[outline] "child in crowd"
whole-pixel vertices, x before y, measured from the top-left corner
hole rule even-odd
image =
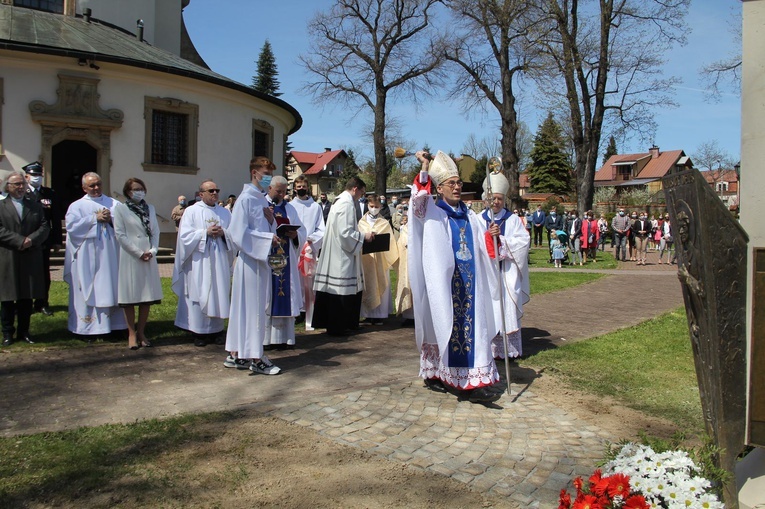
[[[552,251],[552,255],[555,268],[562,268],[562,261],[565,257],[565,247],[560,241],[556,232],[552,230],[551,234],[550,247]]]

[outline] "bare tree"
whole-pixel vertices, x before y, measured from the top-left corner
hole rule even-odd
[[[669,94],[677,78],[661,79],[661,67],[666,50],[673,44],[684,43],[684,18],[691,0],[598,0],[594,2],[581,2],[577,0],[544,0],[551,25],[551,34],[545,45],[550,65],[546,72],[537,74],[539,87],[553,97],[562,80],[575,154],[577,205],[580,210],[590,210],[593,201],[594,179],[604,124],[614,122],[612,129],[632,132],[643,138],[651,137],[655,127],[650,111],[657,106],[666,107],[673,104]]]
[[[719,100],[724,90],[732,90],[736,95],[740,95],[742,57],[741,48],[742,43],[742,8],[741,3],[737,2],[731,6],[731,18],[728,22],[728,30],[740,51],[730,54],[726,57],[703,66],[699,72],[702,81],[708,88],[708,95],[713,100]]]
[[[499,129],[501,152],[505,173],[510,183],[509,196],[514,207],[520,200],[519,184],[520,158],[518,150],[518,134],[520,127],[518,116],[516,83],[532,64],[535,52],[535,31],[541,19],[533,1],[513,0],[445,0],[446,5],[454,12],[455,37],[446,53],[446,59],[454,63],[460,71],[451,91],[452,96],[463,98],[466,111],[487,105],[496,110],[500,119]]]
[[[443,52],[431,26],[431,17],[439,0],[337,0],[330,12],[318,13],[309,24],[308,30],[313,42],[311,51],[299,57],[314,79],[307,84],[307,89],[318,102],[338,101],[361,112],[368,109],[373,115],[372,135],[374,151],[375,189],[377,193],[385,192],[390,161],[386,154],[386,106],[394,94],[416,103],[420,95],[429,93],[439,79],[437,72]]]
[[[727,171],[732,169],[737,161],[731,155],[719,146],[717,140],[709,140],[700,144],[696,150],[692,155],[692,160],[697,168],[703,169],[708,177],[711,181],[715,190],[718,190],[718,183],[723,182]]]

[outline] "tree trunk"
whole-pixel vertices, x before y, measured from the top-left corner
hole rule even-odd
[[[374,150],[374,161],[375,175],[374,190],[376,194],[385,194],[387,187],[387,167],[386,144],[385,134],[386,120],[386,92],[378,88],[376,96],[376,102],[374,110],[373,144]]]

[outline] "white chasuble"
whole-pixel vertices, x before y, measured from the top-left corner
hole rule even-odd
[[[69,308],[68,329],[73,333],[85,335],[94,335],[107,334],[113,330],[121,330],[127,328],[124,313],[118,306],[119,249],[113,225],[96,221],[96,213],[105,208],[110,209],[114,218],[114,210],[118,202],[107,196],[92,198],[86,195],[71,204],[65,216],[67,236],[63,279],[69,284]]]
[[[234,249],[228,231],[231,220],[231,213],[220,205],[210,206],[200,201],[186,208],[179,225],[172,281],[172,289],[179,298],[175,321],[177,327],[199,334],[211,334],[224,330],[224,319],[229,317],[230,303],[229,295]],[[208,237],[207,231],[210,226],[221,226],[225,235],[216,238]]]

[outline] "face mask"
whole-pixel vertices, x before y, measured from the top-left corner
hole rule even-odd
[[[633,214],[632,219],[637,219],[637,217],[638,216],[634,215]]]
[[[302,197],[307,195],[307,189],[300,189],[296,191],[298,196]]]
[[[551,212],[551,216],[555,217],[557,215],[556,212]]]
[[[182,206],[185,206],[186,204],[186,200],[182,200],[178,203]]]
[[[370,207],[368,210],[371,216],[376,216],[379,214],[380,210],[380,208],[374,207]]]
[[[626,214],[622,211],[620,211],[619,214],[619,216],[623,216]]]
[[[264,189],[265,189],[269,187],[271,183],[272,177],[271,175],[262,175],[260,182],[260,186]]]
[[[394,200],[396,199],[392,200],[392,203],[395,207],[398,204],[398,200]]]
[[[34,187],[37,188],[41,186],[43,179],[44,178],[40,175],[41,176],[30,176],[28,180],[29,184]]]
[[[138,203],[144,199],[146,194],[145,191],[133,191],[131,197],[133,201]]]

